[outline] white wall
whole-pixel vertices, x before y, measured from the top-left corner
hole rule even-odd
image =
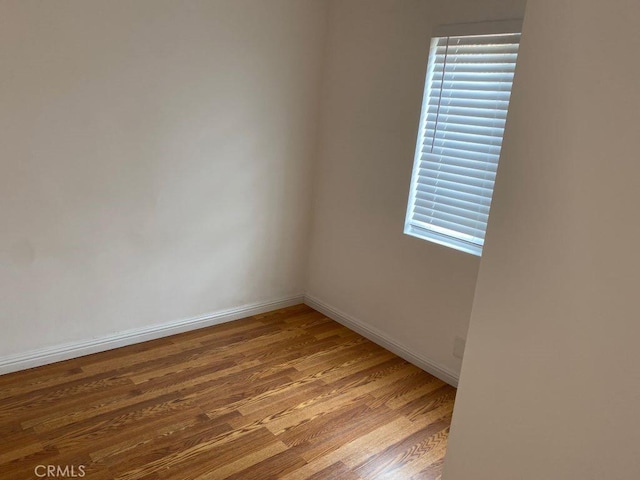
[[[326,2],[311,0],[220,0],[196,1],[152,0],[61,0],[53,1],[11,0],[0,2],[0,321],[0,357],[43,347],[108,335],[115,332],[168,322],[251,303],[273,300],[303,293],[308,241],[310,197],[310,167],[315,151],[319,82],[326,25]]]
[[[372,328],[411,353],[434,363],[455,377],[459,374],[460,360],[452,356],[455,336],[466,337],[479,262],[479,258],[403,234],[403,229],[431,34],[434,25],[516,18],[523,16],[524,0],[477,1],[473,0],[432,1],[412,0],[336,0],[331,2],[321,124],[319,161],[316,167],[314,217],[308,289],[310,295]]]
[[[640,116],[640,64],[636,61],[640,47],[640,4],[634,0],[601,1],[533,0],[528,3],[524,31],[499,174],[480,273],[445,468],[446,480],[588,480],[592,479],[631,480],[640,479],[640,367],[638,297],[640,282],[640,225],[638,221],[640,165],[638,161]]]

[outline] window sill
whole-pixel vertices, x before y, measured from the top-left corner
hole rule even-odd
[[[482,247],[474,244],[432,231],[411,225],[406,225],[404,231],[405,234],[424,240],[451,248],[460,251],[479,257],[482,255]]]

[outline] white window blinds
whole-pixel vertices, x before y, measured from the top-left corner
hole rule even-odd
[[[420,129],[407,216],[406,232],[480,256],[482,250],[507,114],[520,37],[519,33],[437,37],[432,40]]]

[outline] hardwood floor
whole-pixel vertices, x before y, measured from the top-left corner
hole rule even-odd
[[[455,389],[306,306],[300,305],[233,322],[7,375],[0,376],[0,479],[83,478],[90,480],[215,479],[345,479],[440,479],[455,394]],[[46,476],[48,467],[54,475]]]

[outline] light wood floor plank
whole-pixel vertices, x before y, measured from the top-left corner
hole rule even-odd
[[[307,306],[298,305],[245,319],[7,375],[0,376],[0,478],[11,480],[34,479],[36,465],[83,466],[88,480],[233,480],[276,479],[301,480],[440,479],[456,390]]]

